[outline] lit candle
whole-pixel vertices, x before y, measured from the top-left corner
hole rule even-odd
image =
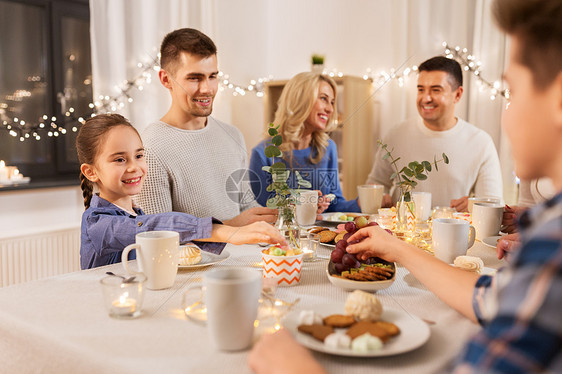
[[[128,316],[133,314],[136,310],[136,300],[129,298],[127,292],[122,295],[119,299],[112,302],[112,313],[115,315],[124,316]]]
[[[2,160],[0,160],[0,181],[8,181],[9,179],[8,173],[9,173],[8,169],[5,165],[5,162]]]
[[[13,172],[12,177],[11,175],[11,180],[19,180],[23,179],[23,175],[18,172],[20,171],[16,168]]]
[[[312,260],[314,255],[313,251],[307,248],[302,248],[303,256],[303,260]]]

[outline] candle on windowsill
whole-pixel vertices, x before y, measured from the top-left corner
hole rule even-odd
[[[9,180],[9,170],[6,166],[4,160],[0,160],[0,182]]]

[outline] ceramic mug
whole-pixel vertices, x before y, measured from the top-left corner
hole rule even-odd
[[[476,240],[482,240],[488,237],[498,235],[500,230],[503,216],[504,206],[496,203],[473,203],[472,222],[476,230]]]
[[[125,270],[128,274],[136,274],[130,270],[128,262],[128,253],[135,248],[139,271],[147,277],[146,287],[154,290],[170,288],[174,283],[177,272],[179,260],[179,234],[174,231],[146,231],[135,235],[135,243],[127,246],[123,251],[122,256],[122,263]]]
[[[484,196],[485,197],[472,197],[468,198],[468,205],[467,209],[469,213],[473,213],[473,209],[474,203],[487,203],[500,204],[500,198]]]
[[[365,214],[376,214],[381,207],[384,190],[384,185],[369,184],[367,185],[361,185],[357,186],[359,201],[361,208],[361,212]]]
[[[203,295],[202,299],[206,309],[206,323],[214,345],[220,350],[229,351],[243,350],[250,347],[253,341],[254,325],[257,315],[262,288],[261,273],[253,269],[235,268],[222,268],[204,273],[202,283],[189,286],[184,295],[184,309],[186,305],[186,298],[192,289],[200,289]]]
[[[298,203],[296,204],[295,213],[297,222],[302,226],[309,226],[315,224],[318,207],[318,192],[314,190],[308,190],[299,192]]]
[[[456,257],[466,254],[467,250],[474,244],[475,238],[475,228],[467,222],[463,220],[447,218],[440,218],[432,220],[432,245],[436,257],[447,263],[452,263]]]

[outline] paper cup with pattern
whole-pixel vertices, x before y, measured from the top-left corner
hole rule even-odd
[[[276,278],[279,286],[292,286],[297,284],[300,282],[303,258],[303,253],[291,256],[275,256],[262,253],[263,273],[263,278]]]

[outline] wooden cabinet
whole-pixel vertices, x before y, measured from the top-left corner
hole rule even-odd
[[[340,179],[345,199],[352,199],[357,197],[357,185],[364,184],[372,167],[373,155],[376,149],[376,124],[374,112],[373,89],[372,81],[353,76],[334,77],[337,84],[338,129],[330,134],[338,148],[338,160]],[[287,80],[278,80],[265,83],[265,99],[264,118],[266,126],[273,121],[279,98]]]

